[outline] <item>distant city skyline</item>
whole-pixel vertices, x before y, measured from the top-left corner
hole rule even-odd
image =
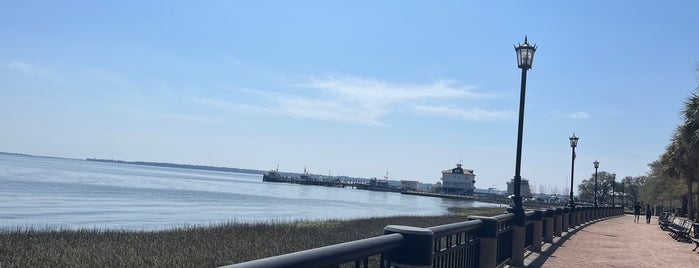
[[[595,3],[535,2],[526,4],[398,1],[373,2],[277,1],[192,3],[164,1],[74,2],[6,2],[2,11],[0,58],[0,151],[81,159],[94,158],[173,163],[270,170],[278,167],[285,171],[365,177],[382,177],[388,172],[390,179],[438,182],[442,171],[463,162],[463,167],[474,170],[476,187],[505,189],[514,172],[520,76],[513,46],[527,39],[539,47],[528,75],[522,158],[522,176],[529,180],[533,193],[542,185],[562,191],[570,186],[571,150],[568,139],[573,133],[580,138],[576,151],[575,186],[594,173],[593,161],[600,161],[599,170],[617,174],[617,178],[645,175],[648,164],[661,155],[679,121],[682,103],[698,86],[699,22],[696,18],[697,2],[600,1]]]

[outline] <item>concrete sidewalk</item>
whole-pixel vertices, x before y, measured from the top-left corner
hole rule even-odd
[[[555,238],[553,244],[545,243],[540,253],[527,252],[525,258],[525,267],[666,267],[699,267],[699,253],[692,251],[694,244],[676,241],[659,228],[657,217],[653,217],[650,224],[645,224],[645,217],[641,216],[642,223],[634,223],[632,215],[626,215],[591,223],[564,234],[559,238]]]

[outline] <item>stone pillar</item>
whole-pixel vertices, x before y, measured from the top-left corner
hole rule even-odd
[[[574,229],[579,226],[582,225],[582,211],[581,211],[576,208],[575,211],[575,220],[573,222],[573,229]]]
[[[557,208],[555,209],[554,226],[554,235],[559,237],[562,236],[562,217],[563,209],[561,208]]]
[[[545,227],[544,232],[544,241],[548,243],[553,243],[554,226],[555,210],[553,209],[547,209],[544,214]]]
[[[542,243],[543,227],[543,219],[544,211],[540,210],[536,210],[534,215],[533,224],[533,234],[532,245],[530,248],[531,251],[536,252],[540,252],[541,250]]]
[[[526,231],[526,226],[520,226],[512,225],[513,232],[512,243],[512,256],[510,260],[509,264],[513,266],[524,266],[524,258]]]
[[[570,218],[572,216],[570,212],[570,208],[564,208],[562,212],[562,218],[561,231],[563,232],[567,232],[569,228]]]
[[[483,223],[483,227],[479,230],[480,244],[480,251],[479,255],[480,261],[480,268],[490,268],[497,267],[497,254],[498,248],[497,233],[498,229],[497,224],[497,219],[492,217],[472,216],[468,216],[468,220],[481,220]]]

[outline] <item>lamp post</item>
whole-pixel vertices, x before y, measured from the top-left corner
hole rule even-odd
[[[524,113],[525,101],[526,83],[527,71],[532,68],[533,59],[537,46],[529,44],[526,35],[525,37],[525,43],[515,46],[518,68],[522,69],[521,80],[521,86],[519,112],[517,143],[516,156],[516,163],[514,181],[513,197],[512,197],[514,205],[513,210],[515,217],[515,225],[520,226],[525,226],[525,221],[524,210],[522,205],[521,188],[521,159]]]
[[[616,174],[614,172],[612,175],[613,180],[612,183],[612,207],[616,206],[615,205],[615,178]]]
[[[625,198],[624,185],[624,181],[622,178],[621,187],[621,194],[622,204],[622,208],[625,207]]]
[[[575,136],[575,134],[573,134],[573,136],[569,138],[570,140],[570,145],[572,149],[571,171],[571,179],[570,194],[569,201],[570,201],[569,205],[571,209],[575,209],[575,205],[573,197],[574,177],[574,163],[576,156],[575,151],[579,138]]]
[[[595,177],[594,194],[594,206],[597,207],[598,205],[597,193],[598,191],[597,185],[598,171],[599,163],[596,159],[593,163],[595,168]]]

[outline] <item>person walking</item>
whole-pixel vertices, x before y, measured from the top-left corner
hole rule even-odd
[[[637,201],[636,204],[634,206],[634,222],[637,223],[640,221],[640,213],[641,207],[639,203]]]
[[[651,219],[652,210],[651,209],[650,204],[647,204],[646,207],[645,215],[646,217],[646,223],[649,224]]]

